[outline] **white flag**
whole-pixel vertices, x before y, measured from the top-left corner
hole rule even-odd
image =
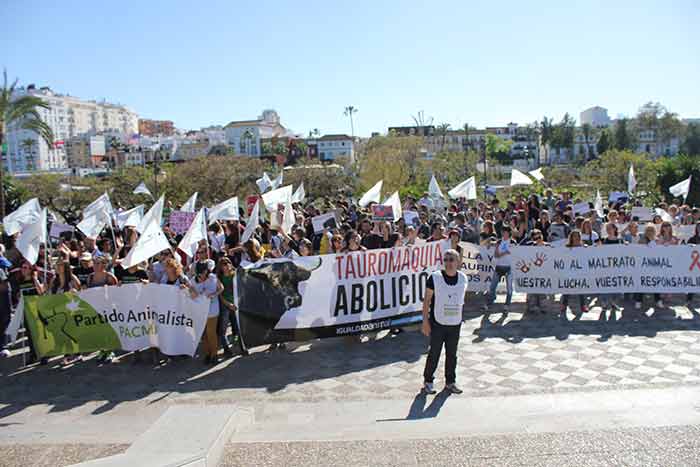
[[[180,211],[187,212],[196,212],[196,204],[198,193],[199,192],[195,192],[182,206],[180,210]]]
[[[162,221],[162,216],[164,205],[164,195],[161,196],[153,205],[149,210],[142,218],[139,224],[137,225],[136,230],[140,233],[144,232],[151,219],[155,219],[156,223],[160,226]]]
[[[663,222],[669,222],[673,223],[674,221],[673,217],[666,211],[663,209],[659,208],[655,208],[654,213],[655,211],[655,214],[660,216]]]
[[[90,238],[95,239],[102,231],[106,227],[107,223],[105,217],[101,215],[93,215],[84,218],[76,227],[85,235]]]
[[[514,168],[512,169],[510,186],[523,185],[530,185],[534,182],[526,175],[518,170]]]
[[[249,239],[251,238],[257,227],[259,223],[259,206],[260,200],[257,200],[246,225],[246,227],[241,237],[241,244],[245,243]]]
[[[690,187],[692,175],[688,177],[688,178],[670,187],[669,191],[673,196],[678,197],[683,197],[684,201],[686,199],[690,191]]]
[[[20,232],[24,224],[31,224],[37,221],[41,215],[41,208],[37,198],[32,198],[19,207],[19,208],[10,214],[3,218],[3,225],[5,233],[10,236]]]
[[[380,199],[383,180],[380,180],[362,196],[358,203],[360,207],[365,207],[372,202],[379,203]]]
[[[208,212],[208,220],[209,224],[212,224],[218,220],[239,220],[239,206],[237,197],[233,197],[210,208]]]
[[[15,309],[9,324],[5,332],[8,340],[7,345],[13,345],[16,341],[19,330],[22,326],[24,319],[24,305],[23,296],[24,295],[20,294],[20,299],[18,304]]]
[[[388,198],[384,201],[383,205],[388,205],[392,206],[392,209],[395,221],[403,217],[402,208],[398,191],[396,191]]]
[[[468,179],[462,182],[456,186],[448,192],[449,197],[454,199],[459,198],[464,198],[468,200],[477,198],[475,177],[473,176]]]
[[[40,245],[47,242],[48,233],[47,232],[47,209],[43,208],[38,220],[31,224],[24,225],[16,243],[16,247],[25,259],[32,265],[37,262]]]
[[[147,260],[164,250],[170,250],[170,245],[167,239],[155,217],[151,217],[145,216],[143,220],[148,220],[141,235],[136,242],[127,255],[122,261],[122,267],[125,269],[138,264]]]
[[[544,179],[544,176],[542,172],[542,168],[539,168],[528,172],[528,174],[537,180],[540,181]]]
[[[288,199],[285,204],[282,223],[281,228],[286,234],[291,235],[291,230],[294,225],[296,220],[294,211],[292,205],[292,200]]]
[[[599,217],[604,217],[604,213],[603,202],[602,197],[599,190],[597,190],[597,192],[594,204],[594,209]]]
[[[444,196],[434,175],[432,175],[429,184],[429,196],[432,198],[439,198],[443,200]]]
[[[635,176],[633,165],[630,165],[629,171],[628,174],[628,193],[630,193],[630,195],[636,191],[637,182]]]
[[[273,190],[278,188],[282,185],[283,181],[283,169],[280,173],[278,177],[271,181],[271,187]]]
[[[83,209],[83,219],[94,216],[101,220],[103,220],[107,223],[110,222],[114,211],[111,202],[107,193],[105,193],[99,197]]]
[[[188,257],[193,258],[197,250],[200,240],[207,240],[207,231],[204,218],[204,209],[200,209],[192,223],[178,245],[178,248],[184,252]]]
[[[146,194],[153,198],[153,196],[150,191],[147,187],[145,183],[143,181],[133,190],[133,194]]]
[[[292,198],[292,185],[288,185],[281,188],[276,189],[262,195],[262,199],[266,209],[269,211],[278,211],[278,205],[286,203],[287,200]]]
[[[305,197],[305,191],[303,182],[301,182],[301,183],[297,189],[294,193],[292,197],[292,203],[301,203],[304,201]]]
[[[130,226],[134,227],[138,226],[140,222],[143,217],[144,211],[144,205],[139,205],[131,209],[116,214],[116,219],[117,225],[120,229],[124,229],[125,227]]]
[[[270,179],[268,173],[264,172],[262,177],[256,180],[256,183],[261,193],[263,193],[269,189],[271,187],[272,183]]]

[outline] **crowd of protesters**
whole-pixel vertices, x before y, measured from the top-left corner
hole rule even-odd
[[[613,244],[644,244],[653,247],[685,243],[700,244],[700,209],[686,205],[660,203],[657,207],[664,212],[643,223],[631,215],[631,204],[625,199],[607,203],[602,212],[591,209],[583,215],[574,215],[572,207],[580,201],[567,192],[556,194],[548,190],[542,195],[516,196],[512,199],[446,202],[426,195],[420,198],[406,198],[402,210],[418,213],[408,224],[403,216],[394,222],[373,220],[371,206],[361,208],[345,198],[325,199],[322,204],[294,204],[295,223],[289,234],[278,229],[269,217],[261,220],[252,237],[241,244],[246,222],[242,220],[217,221],[209,226],[208,241],[202,241],[192,260],[176,249],[181,236],[171,231],[165,218],[163,230],[172,246],[144,264],[125,268],[120,264],[137,240],[138,234],[133,227],[105,229],[98,238],[87,238],[78,231],[66,232],[42,247],[35,265],[26,261],[14,246],[14,238],[3,236],[0,252],[0,348],[3,357],[10,354],[4,340],[12,309],[23,295],[59,294],[94,287],[139,283],[157,283],[187,289],[192,297],[203,295],[211,301],[202,342],[202,357],[208,365],[218,362],[221,354],[228,359],[236,352],[247,353],[240,341],[237,328],[235,275],[238,268],[265,258],[282,258],[357,251],[411,245],[424,242],[450,240],[452,248],[460,252],[460,242],[477,244],[494,250],[495,272],[484,306],[486,313],[493,307],[498,283],[505,278],[507,295],[501,311],[507,313],[512,297],[511,248],[516,245],[563,245],[582,248]],[[563,295],[559,303],[564,314],[575,297],[581,313],[587,312],[591,299],[597,298],[604,311],[620,308],[621,297],[614,295],[594,297]],[[321,232],[315,231],[312,218],[334,210],[337,223]],[[545,312],[543,295],[531,294],[527,299],[527,312]],[[695,225],[693,236],[681,240],[674,235],[674,226]],[[110,351],[98,352],[95,359],[102,364],[111,363],[116,356]],[[84,357],[70,354],[62,359],[63,364],[72,364]],[[29,335],[29,363],[37,360]],[[640,309],[644,296],[633,295],[636,307]],[[657,306],[663,306],[663,298],[656,293],[653,298]],[[246,214],[241,208],[240,217],[245,220]],[[158,362],[167,358],[157,354]]]

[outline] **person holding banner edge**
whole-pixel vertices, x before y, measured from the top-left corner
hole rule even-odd
[[[422,332],[425,336],[430,338],[430,347],[425,367],[423,391],[428,394],[436,394],[433,383],[443,344],[445,347],[445,390],[457,395],[463,392],[456,384],[456,376],[457,354],[462,318],[462,311],[468,286],[468,277],[459,270],[461,262],[461,256],[456,250],[450,249],[444,252],[443,260],[444,268],[431,274],[426,283],[426,290],[422,310]]]

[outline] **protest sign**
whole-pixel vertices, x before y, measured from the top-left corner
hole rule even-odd
[[[251,195],[246,197],[246,212],[247,216],[250,216],[255,205],[259,198],[257,195]]]
[[[633,220],[636,217],[640,221],[651,221],[654,215],[654,211],[651,208],[636,206],[632,207],[631,214],[630,214]]]
[[[380,205],[376,204],[372,206],[372,221],[388,221],[393,222],[394,218],[393,207],[390,205]]]
[[[70,225],[66,224],[58,223],[52,223],[49,235],[52,238],[59,238],[62,233],[66,232],[73,233],[74,231],[74,227]]]
[[[406,225],[411,225],[417,228],[420,227],[421,221],[420,223],[420,218],[418,212],[414,211],[404,211],[403,214],[404,221]]]
[[[420,322],[426,281],[430,273],[441,268],[444,251],[449,248],[449,241],[424,243],[420,245],[289,259],[267,259],[240,270],[237,276],[238,283],[240,328],[244,343],[249,347],[278,342],[348,335],[399,327]],[[480,246],[463,243],[462,271],[469,277],[469,292],[488,290],[493,272],[493,255]]]
[[[315,234],[322,233],[325,228],[330,229],[336,229],[337,225],[336,212],[335,211],[327,213],[312,218],[312,222]]]
[[[692,224],[690,225],[677,225],[673,226],[674,235],[683,241],[687,241],[690,238],[695,235],[696,225]]]
[[[68,293],[44,296],[24,296],[25,322],[31,333],[35,349],[39,357],[92,352],[99,350],[122,350],[133,351],[156,346],[166,355],[193,355],[204,331],[210,301],[203,297],[193,300],[186,291],[173,286],[154,284],[131,284],[118,287],[103,287],[87,289],[78,293]]]
[[[169,225],[171,230],[177,234],[184,234],[188,230],[194,219],[197,213],[195,212],[174,211],[170,214],[169,221]]]
[[[609,199],[608,197],[609,202],[626,202],[629,198],[629,197],[628,193],[624,192],[617,191],[613,191],[609,193]]]
[[[591,210],[590,206],[588,202],[580,202],[582,203],[577,203],[573,205],[572,209],[574,217],[575,216],[584,215],[591,211]]]
[[[595,247],[558,248],[546,247],[518,247],[513,250],[512,257],[514,285],[518,292],[551,294],[560,293],[570,294],[643,293],[700,293],[700,248],[693,246],[663,246],[629,245],[622,247],[618,245],[604,245]]]

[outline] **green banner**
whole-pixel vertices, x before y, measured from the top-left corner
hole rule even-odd
[[[24,297],[25,323],[31,333],[36,352],[39,357],[92,352],[100,350],[113,350],[121,348],[120,339],[108,320],[101,315],[89,304],[73,293],[66,293],[57,295]]]

